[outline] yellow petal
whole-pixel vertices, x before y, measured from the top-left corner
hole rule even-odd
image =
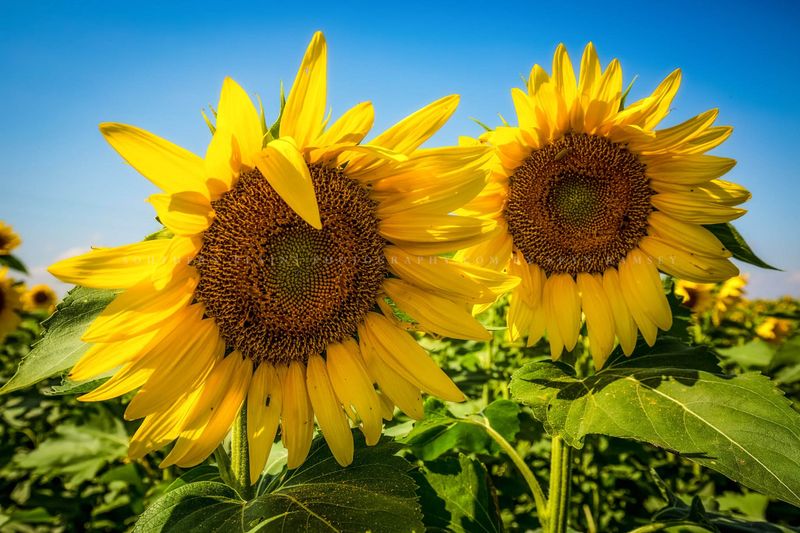
[[[708,155],[685,155],[687,156],[651,157],[646,161],[647,167],[646,173],[654,181],[674,184],[691,185],[700,184],[718,178],[726,173],[734,167],[737,162],[733,159]]]
[[[218,330],[212,319],[196,320],[190,332],[180,330],[166,338],[156,346],[141,360],[144,366],[156,368],[154,372],[131,401],[125,412],[125,418],[129,420],[152,414],[171,405],[183,391],[192,390],[205,380],[215,365],[224,356],[225,346]],[[144,364],[145,359],[152,361]]]
[[[363,102],[353,107],[346,112],[319,137],[315,143],[319,146],[324,146],[344,144],[351,144],[355,145],[361,142],[372,127],[374,120],[374,109],[371,102]]]
[[[519,283],[519,279],[487,268],[438,257],[422,256],[410,254],[395,246],[386,246],[384,252],[389,270],[400,278],[410,282],[421,288],[472,303],[491,303],[500,295],[506,292]]]
[[[672,316],[661,280],[653,260],[637,249],[633,249],[620,265],[619,270],[621,284],[625,295],[626,301],[633,312],[632,301],[636,300],[636,308],[643,312],[653,323],[663,330],[669,330],[672,324]]]
[[[398,328],[383,316],[376,313],[370,312],[365,319],[365,323],[359,326],[359,338],[364,338],[381,360],[405,380],[416,386],[423,391],[448,401],[463,401],[465,397],[452,381],[408,333]]]
[[[177,438],[188,415],[192,411],[203,388],[198,388],[193,391],[182,395],[169,409],[156,413],[145,418],[135,433],[131,438],[128,453],[128,457],[133,460],[139,459],[148,453],[161,448]]]
[[[651,202],[657,209],[674,218],[688,223],[699,224],[709,224],[724,223],[738,218],[745,214],[746,210],[717,203],[706,194],[701,192],[697,194],[687,193],[658,193],[651,197]]]
[[[336,461],[342,466],[347,466],[352,462],[354,449],[354,445],[349,423],[338,397],[334,391],[325,362],[319,355],[314,354],[309,357],[307,371],[307,382],[308,394],[316,417],[322,433]]]
[[[444,125],[457,108],[459,100],[459,95],[452,95],[441,98],[405,118],[372,140],[370,144],[384,147],[400,153],[410,154]]]
[[[369,375],[380,387],[381,392],[385,395],[405,413],[415,419],[420,419],[424,416],[422,399],[419,387],[413,385],[404,379],[381,359],[373,345],[366,336],[361,336],[359,340],[359,348]]]
[[[700,283],[719,282],[739,274],[738,268],[727,259],[718,257],[709,257],[674,246],[660,238],[655,236],[648,236],[641,240],[638,246],[653,259],[661,270],[678,278]]]
[[[534,318],[534,311],[524,296],[524,285],[520,285],[510,294],[507,313],[508,335],[511,342],[526,336],[531,328],[531,324]]]
[[[331,383],[346,412],[353,420],[361,422],[361,428],[364,434],[368,445],[374,445],[379,440],[382,429],[382,420],[380,403],[363,363],[357,345],[354,340],[350,339],[342,343],[335,343],[327,346],[327,367]]]
[[[95,344],[90,347],[72,369],[69,374],[69,378],[74,381],[81,381],[91,379],[117,367],[131,362],[136,359],[150,347],[160,334],[160,330],[155,330],[118,342]]]
[[[280,137],[288,136],[294,139],[301,148],[313,145],[322,130],[326,104],[327,68],[327,48],[325,38],[321,32],[316,32],[309,44],[287,99],[281,119],[280,130]]]
[[[282,391],[280,379],[275,369],[271,364],[262,362],[254,372],[247,398],[247,424],[250,461],[250,477],[251,483],[256,483],[263,470],[270,453],[277,432],[282,406]]]
[[[582,308],[586,318],[587,328],[590,344],[590,350],[596,369],[601,369],[614,347],[615,332],[616,332],[611,305],[602,285],[602,279],[597,275],[586,273],[579,273],[577,277],[577,285],[581,294]]]
[[[557,360],[561,357],[564,347],[564,343],[561,336],[559,326],[559,301],[555,298],[553,289],[555,285],[555,281],[553,276],[546,279],[543,289],[543,301],[545,308],[545,321],[547,336],[550,348],[552,360]]]
[[[575,72],[564,44],[559,44],[554,55],[552,67],[553,74],[552,79],[555,83],[556,91],[563,96],[567,109],[571,108],[577,93],[577,86]]]
[[[282,430],[281,437],[288,452],[287,467],[291,469],[299,467],[305,460],[310,449],[314,430],[313,411],[307,392],[305,375],[306,371],[305,366],[300,362],[292,360],[283,379],[281,424]]]
[[[114,123],[104,123],[99,126],[101,132],[112,147],[132,166],[161,190],[169,194],[186,191],[192,191],[208,196],[208,191],[205,182],[204,164],[202,159],[196,155],[146,131],[132,126]]]
[[[207,197],[198,193],[189,191],[170,194],[161,194],[151,195],[147,200],[153,206],[161,222],[174,233],[178,235],[194,235],[205,231],[210,225],[214,215],[214,211]]]
[[[611,308],[617,337],[624,353],[628,356],[632,354],[635,347],[637,336],[637,330],[636,323],[626,303],[620,283],[619,275],[616,269],[612,267],[607,269],[603,274],[603,288],[608,298]]]
[[[425,329],[433,333],[453,338],[483,340],[489,340],[491,335],[465,308],[445,298],[431,294],[403,281],[395,279],[386,279],[383,284],[383,288],[387,294],[397,305],[400,309],[408,314]]]
[[[298,150],[297,146],[291,138],[282,138],[271,142],[259,155],[256,163],[259,170],[284,201],[304,220],[317,230],[322,228],[318,206],[313,184],[306,162]]]
[[[156,267],[165,261],[165,255],[170,244],[170,239],[155,239],[112,248],[97,248],[86,254],[61,261],[50,266],[47,270],[62,281],[91,288],[110,289],[123,289],[131,287],[153,272]]]
[[[251,168],[255,167],[255,155],[261,151],[264,133],[262,131],[259,114],[250,98],[241,86],[227,76],[224,81],[217,110],[217,120],[216,127],[218,131],[230,133],[236,140],[239,151],[241,163]]]
[[[601,69],[599,59],[595,49],[593,43],[589,42],[585,47],[582,58],[578,86],[578,95],[591,96],[595,91],[595,85],[599,80],[601,76]]]
[[[242,163],[241,152],[238,141],[230,131],[217,128],[214,133],[205,154],[204,167],[211,200],[216,200],[233,187],[240,172]]]
[[[580,300],[577,286],[572,276],[568,274],[553,274],[547,282],[552,286],[551,297],[556,304],[552,309],[556,314],[556,320],[559,330],[559,335],[568,351],[572,350],[576,344],[581,325]]]
[[[113,342],[138,336],[161,327],[167,319],[188,305],[193,296],[198,279],[196,275],[187,274],[175,276],[162,290],[156,290],[151,279],[146,278],[116,297],[98,316],[80,338],[87,342]],[[157,268],[175,268],[166,264]]]
[[[436,255],[453,251],[457,249],[476,244],[485,238],[496,226],[496,221],[476,218],[450,215],[429,215],[413,217],[397,215],[385,219],[381,221],[380,231],[383,236],[392,241],[409,253],[424,255]]]
[[[244,401],[252,374],[252,364],[250,358],[242,357],[239,352],[234,352],[217,364],[205,384],[203,390],[193,410],[188,416],[185,426],[171,452],[159,466],[163,468],[175,464],[184,468],[196,465],[206,459],[220,443],[229,430]]]
[[[700,225],[683,222],[675,219],[660,211],[654,211],[647,220],[651,226],[647,233],[658,237],[672,245],[689,251],[693,251],[707,256],[725,258],[731,257],[732,253],[728,250],[724,246],[714,234]]]

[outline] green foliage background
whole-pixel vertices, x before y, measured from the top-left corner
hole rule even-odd
[[[380,531],[532,531],[540,528],[530,491],[518,469],[480,424],[488,423],[545,482],[549,474],[549,439],[535,409],[511,401],[512,374],[521,368],[548,369],[550,360],[544,343],[527,349],[506,340],[502,303],[482,316],[494,333],[491,343],[420,338],[471,400],[463,404],[445,404],[434,399],[426,401],[426,419],[416,423],[400,415],[387,424],[384,443],[373,449],[357,446],[355,472],[362,461],[378,479],[343,476],[334,492],[313,483],[319,475],[337,475],[325,446],[319,440],[303,471],[285,472],[283,449],[277,444],[254,499],[246,502],[221,481],[214,456],[189,472],[175,467],[159,470],[160,453],[132,462],[126,458],[127,440],[139,422],[123,422],[122,413],[129,398],[95,404],[77,402],[75,393],[85,387],[63,382],[60,375],[0,397],[0,531],[130,531],[146,508],[151,508],[135,528],[140,531],[205,528],[202,510],[213,504],[225,521],[207,526],[237,530],[240,516],[251,516],[255,524],[265,516],[284,516],[280,521],[267,522],[259,530],[270,531],[306,525],[312,531],[328,528],[285,506],[288,496],[307,503],[321,517],[340,517],[337,530],[357,531],[378,525]],[[593,434],[588,430],[575,460],[570,523],[572,530],[594,532],[632,531],[657,521],[672,524],[666,531],[789,531],[800,522],[800,508],[755,492],[690,458],[641,442]],[[698,364],[753,380],[751,372],[760,372],[772,378],[797,410],[800,399],[800,302],[793,300],[739,302],[729,307],[715,326],[708,313],[692,316],[672,298],[676,325],[669,334],[682,342],[708,344],[714,351],[686,352]],[[42,315],[29,315],[0,348],[0,386],[7,384],[41,333]],[[755,331],[770,316],[789,324],[789,334],[769,341],[759,338]],[[341,512],[340,506],[367,511],[361,515]],[[630,401],[621,391],[619,401]],[[579,363],[568,354],[566,362]],[[616,364],[629,364],[623,357]]]

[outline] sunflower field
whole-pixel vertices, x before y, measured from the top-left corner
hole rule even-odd
[[[202,112],[209,142],[200,155],[134,125],[104,121],[99,131],[115,153],[159,191],[146,198],[157,224],[140,240],[68,255],[48,266],[49,275],[72,287],[61,297],[45,284],[26,285],[27,266],[15,254],[22,239],[11,226],[0,221],[0,532],[132,531],[137,532],[655,532],[800,532],[800,299],[752,299],[738,265],[775,269],[756,255],[732,223],[747,214],[748,189],[724,178],[737,162],[724,154],[732,127],[717,123],[717,108],[663,126],[683,79],[678,68],[636,100],[618,59],[602,62],[592,42],[577,56],[560,44],[511,91],[515,114],[445,147],[425,143],[448,122],[460,103],[457,95],[442,96],[378,132],[372,102],[329,111],[328,42],[320,31],[312,36],[292,83],[264,102],[230,77],[223,78],[218,102]]]

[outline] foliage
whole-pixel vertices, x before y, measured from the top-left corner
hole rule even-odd
[[[800,522],[800,459],[798,453],[800,382],[800,305],[796,300],[750,301],[741,296],[693,314],[670,295],[675,325],[652,349],[640,345],[631,359],[615,353],[599,373],[592,370],[581,343],[558,363],[551,363],[544,342],[529,348],[508,341],[503,327],[504,301],[480,317],[494,333],[489,343],[419,338],[471,400],[459,405],[427,399],[424,419],[412,422],[401,414],[386,424],[386,436],[377,447],[365,447],[358,433],[354,465],[340,469],[321,438],[315,440],[309,460],[299,469],[286,471],[284,450],[278,442],[252,498],[246,501],[223,481],[226,465],[213,457],[195,468],[159,470],[160,452],[132,462],[126,457],[127,441],[138,423],[122,422],[127,399],[82,405],[75,397],[99,383],[72,383],[62,376],[86,347],[78,338],[89,322],[114,298],[114,292],[78,289],[70,293],[52,317],[29,313],[0,348],[0,417],[0,530],[16,532],[59,531],[309,530],[366,531],[532,531],[541,527],[531,488],[519,464],[546,485],[551,435],[558,434],[580,449],[575,454],[569,524],[574,531],[609,532],[633,530],[787,532]]]

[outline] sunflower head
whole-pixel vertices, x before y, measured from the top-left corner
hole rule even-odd
[[[461,212],[496,220],[499,225],[489,241],[458,254],[464,260],[503,267],[524,280],[511,295],[508,318],[511,338],[526,337],[531,345],[546,332],[554,359],[574,348],[585,316],[594,364],[601,367],[617,342],[630,356],[639,331],[651,346],[659,329],[669,330],[672,319],[658,271],[696,283],[713,283],[735,276],[739,270],[729,261],[731,254],[704,225],[729,222],[746,212],[737,206],[750,197],[744,188],[719,178],[736,164],[732,159],[705,154],[728,138],[732,128],[713,125],[718,111],[710,110],[670,128],[658,129],[680,85],[680,70],[673,71],[649,96],[625,106],[621,66],[616,59],[603,68],[591,42],[584,50],[577,77],[564,45],[557,46],[551,72],[535,64],[524,89],[511,90],[519,125],[499,127],[480,138],[495,148],[490,185]]]
[[[19,313],[22,307],[21,302],[21,294],[22,290],[21,286],[8,276],[8,268],[0,268],[0,343],[4,340],[8,334],[16,329],[21,320]]]
[[[139,389],[126,411],[127,418],[145,418],[130,444],[133,458],[176,441],[163,464],[194,465],[206,458],[224,437],[241,406],[246,405],[252,481],[259,477],[278,429],[292,469],[302,463],[310,447],[315,418],[337,461],[348,465],[354,452],[350,426],[361,428],[369,445],[378,441],[383,419],[391,417],[395,405],[414,418],[422,416],[422,391],[456,402],[464,396],[407,331],[393,311],[394,306],[412,318],[414,329],[463,338],[484,339],[489,335],[468,311],[468,304],[491,302],[515,281],[502,274],[439,257],[482,240],[496,227],[496,221],[450,214],[477,195],[486,182],[485,164],[492,152],[484,146],[419,149],[454,113],[458,97],[446,97],[421,109],[366,143],[361,143],[373,124],[373,108],[367,101],[354,107],[333,123],[326,123],[326,42],[319,33],[311,41],[276,126],[266,130],[250,97],[231,78],[224,81],[209,147],[203,159],[143,130],[120,124],[102,124],[101,132],[120,155],[161,190],[149,200],[173,237],[95,251],[53,265],[49,270],[62,280],[90,287],[124,289],[82,337],[93,345],[71,371],[73,379],[86,379],[117,368],[111,380],[81,399],[101,400]]]
[[[22,241],[17,233],[13,229],[13,228],[2,221],[0,221],[0,255],[8,255],[13,250],[20,245]]]
[[[22,305],[24,310],[29,311],[41,311],[52,312],[55,308],[58,298],[55,292],[46,284],[39,284],[32,287],[22,295]]]
[[[790,320],[773,317],[767,317],[755,330],[757,336],[766,341],[775,344],[781,344],[784,340],[790,336],[793,330],[793,324]]]

